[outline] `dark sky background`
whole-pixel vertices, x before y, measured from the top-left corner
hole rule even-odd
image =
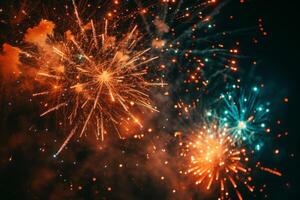
[[[298,25],[297,2],[295,1],[267,1],[252,1],[254,2],[250,12],[254,14],[258,13],[264,20],[264,25],[269,34],[268,38],[257,53],[262,60],[262,67],[260,72],[264,78],[264,80],[275,83],[277,89],[274,88],[277,94],[281,93],[285,89],[289,97],[288,107],[286,107],[282,110],[278,110],[278,115],[284,113],[283,118],[289,132],[289,136],[288,139],[283,141],[282,147],[286,149],[289,152],[293,152],[296,154],[295,159],[283,159],[280,161],[282,166],[285,170],[287,180],[291,183],[291,187],[288,189],[277,183],[277,187],[273,185],[271,199],[299,199],[299,170],[299,158],[298,153],[300,149],[300,136],[298,133],[298,118],[299,108],[298,104],[299,100],[299,85],[298,81],[299,65],[298,57],[299,33]]]
[[[57,149],[59,143],[54,147],[50,147],[49,141],[55,141],[55,135],[34,134],[35,130],[40,130],[54,123],[50,119],[48,124],[37,116],[28,117],[28,113],[38,108],[26,102],[18,102],[14,108],[6,108],[9,102],[6,97],[11,95],[2,93],[0,101],[1,106],[0,111],[1,124],[0,135],[0,199],[107,199],[125,199],[125,193],[128,199],[168,199],[166,185],[158,184],[156,179],[151,179],[146,172],[139,174],[132,172],[125,174],[120,170],[113,173],[90,166],[87,162],[106,162],[104,157],[109,157],[117,159],[113,163],[118,163],[117,158],[122,157],[122,149],[127,148],[135,141],[130,141],[113,149],[112,152],[107,151],[100,154],[103,158],[94,160],[95,155],[88,150],[79,150],[85,148],[87,144],[73,144],[65,153],[73,156],[66,156],[65,164],[53,161],[49,154],[41,154],[39,149],[43,146],[49,151]],[[300,199],[299,192],[300,188],[299,177],[300,162],[299,153],[300,147],[299,120],[299,74],[299,19],[297,1],[261,0],[247,0],[244,7],[234,3],[223,11],[239,16],[238,23],[243,24],[257,25],[257,18],[263,18],[264,29],[268,32],[268,36],[262,39],[258,46],[248,45],[243,46],[243,52],[256,58],[261,62],[255,74],[261,77],[266,85],[272,87],[274,99],[277,103],[274,114],[276,119],[280,119],[283,123],[278,129],[283,132],[287,129],[290,136],[274,141],[268,148],[278,147],[282,153],[276,158],[267,154],[260,155],[262,159],[266,160],[266,163],[279,169],[284,173],[282,177],[263,175],[257,178],[259,183],[264,182],[267,186],[266,193],[269,199]],[[88,189],[72,194],[64,182],[64,177],[72,177],[75,186],[86,182]],[[93,175],[108,178],[108,180],[100,180],[100,184],[105,188],[112,184],[114,195],[97,188],[90,180]],[[85,166],[69,164],[75,155],[78,161],[86,159]],[[22,130],[27,130],[31,120],[35,121],[35,127],[29,130],[30,134],[22,135]],[[136,160],[131,146],[128,150],[129,160]],[[289,98],[288,104],[282,104],[284,96]],[[7,5],[7,0],[0,0],[1,4]],[[127,184],[134,185],[129,189],[124,189]],[[253,199],[251,195],[245,195],[245,199]],[[98,193],[108,198],[97,198]],[[257,199],[262,199],[264,195],[257,195]],[[74,147],[74,155],[69,152]],[[1,37],[1,42],[7,37]],[[135,176],[144,176],[144,178],[139,178]],[[12,161],[7,160],[12,156]],[[94,155],[85,156],[90,153]],[[36,143],[31,142],[36,139]],[[43,181],[39,181],[40,176]],[[2,34],[0,26],[0,35]],[[142,147],[143,143],[138,145]]]

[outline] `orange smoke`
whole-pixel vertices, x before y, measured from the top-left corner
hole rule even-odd
[[[47,46],[46,42],[48,37],[49,36],[53,35],[53,29],[55,28],[55,24],[53,22],[46,20],[41,20],[39,24],[36,26],[32,28],[28,28],[24,37],[24,41],[30,43],[32,43],[38,46],[43,48],[43,47]]]
[[[75,37],[71,31],[69,30],[68,29],[65,33],[65,36],[68,41],[71,41],[75,39]]]
[[[158,18],[156,18],[153,23],[154,23],[154,24],[156,27],[158,31],[158,32],[163,33],[168,33],[170,28],[169,27],[165,22]]]
[[[6,43],[4,43],[2,47],[3,49],[1,54],[0,55],[0,71],[2,75],[4,80],[7,80],[13,77],[14,76],[18,76],[20,72],[19,65],[21,64],[19,59],[20,49],[16,47],[14,47]]]

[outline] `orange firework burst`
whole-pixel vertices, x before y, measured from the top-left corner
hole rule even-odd
[[[220,128],[216,125],[210,127],[204,126],[194,139],[184,146],[184,150],[181,156],[186,156],[189,160],[189,166],[185,173],[188,175],[192,175],[191,178],[195,180],[195,184],[203,186],[207,190],[214,189],[220,192],[219,198],[223,199],[229,197],[230,190],[233,188],[237,196],[240,200],[243,199],[239,189],[239,185],[245,185],[248,190],[252,192],[254,188],[248,184],[252,179],[249,174],[251,169],[246,167],[249,159],[246,154],[246,150],[237,148],[231,137],[226,133],[226,129]]]
[[[149,95],[148,94],[151,86],[165,85],[160,81],[154,80],[147,81],[148,71],[148,64],[159,57],[154,57],[148,56],[150,49],[138,44],[142,38],[136,25],[126,34],[118,32],[118,36],[109,34],[109,24],[108,20],[104,20],[103,28],[98,31],[92,19],[85,24],[79,16],[75,3],[73,1],[78,29],[74,31],[66,30],[62,37],[55,37],[51,30],[43,39],[43,43],[35,40],[30,42],[39,46],[37,56],[34,53],[26,52],[27,57],[33,57],[40,66],[37,78],[44,83],[46,82],[46,89],[34,94],[34,96],[47,96],[47,100],[44,104],[47,109],[40,115],[43,116],[57,110],[63,110],[67,115],[68,122],[72,128],[66,140],[56,154],[58,155],[75,133],[78,133],[80,137],[85,136],[89,132],[95,133],[97,139],[103,140],[106,133],[110,130],[116,131],[121,139],[127,136],[121,132],[129,132],[134,123],[141,127],[143,126],[137,115],[145,109],[152,111],[157,111],[151,104]],[[45,27],[52,30],[54,27],[53,23],[44,19],[39,26]],[[34,31],[33,27],[26,32]]]

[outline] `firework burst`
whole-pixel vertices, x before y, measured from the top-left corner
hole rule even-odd
[[[72,129],[70,133],[56,155],[62,150],[75,133],[79,133],[80,137],[84,136],[89,132],[95,133],[97,140],[103,140],[106,133],[113,130],[117,133],[120,138],[124,138],[134,130],[130,130],[137,125],[142,128],[142,123],[138,116],[142,112],[146,109],[150,111],[157,111],[151,104],[149,93],[149,89],[153,86],[165,85],[158,79],[149,79],[149,63],[159,57],[149,56],[150,48],[144,48],[143,44],[138,45],[142,38],[136,25],[127,33],[121,33],[114,35],[109,34],[109,21],[105,19],[102,27],[99,32],[92,19],[85,24],[79,16],[75,2],[73,0],[77,25],[76,31],[66,30],[61,38],[47,35],[45,44],[43,49],[39,49],[37,55],[26,51],[27,57],[33,57],[40,66],[37,79],[46,85],[45,90],[37,92],[32,96],[43,96],[47,97],[44,105],[47,109],[40,115],[43,116],[54,111],[59,110],[67,114],[68,123]],[[39,23],[49,28],[52,22],[44,20]]]
[[[270,102],[263,102],[260,97],[262,88],[256,86],[252,87],[250,91],[246,91],[242,89],[233,88],[230,92],[221,95],[221,104],[223,103],[222,109],[219,114],[220,118],[220,123],[224,126],[228,128],[228,131],[236,141],[240,143],[243,141],[251,144],[251,143],[255,142],[257,151],[260,149],[260,145],[257,139],[264,133],[270,132],[268,125],[270,110],[269,105],[270,107]]]
[[[240,191],[240,186],[243,185],[251,192],[255,189],[249,183],[252,179],[250,175],[251,169],[247,167],[248,159],[246,149],[239,148],[235,145],[234,141],[227,132],[226,128],[220,128],[216,125],[209,126],[204,126],[195,137],[186,144],[180,143],[184,150],[181,155],[188,158],[189,162],[188,167],[185,174],[189,175],[196,185],[203,186],[207,190],[219,190],[219,197],[223,199],[228,197],[231,189],[233,189],[239,199],[243,199],[242,195]]]

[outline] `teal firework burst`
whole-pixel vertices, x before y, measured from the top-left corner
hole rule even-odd
[[[219,114],[220,116],[220,123],[225,127],[227,127],[229,133],[232,134],[234,139],[239,142],[247,142],[251,143],[255,142],[256,146],[255,147],[256,150],[260,150],[262,143],[257,140],[259,138],[264,134],[270,131],[268,127],[268,123],[270,118],[270,103],[262,101],[261,97],[262,87],[255,86],[248,90],[241,89],[233,86],[231,90],[225,94],[221,94],[221,102],[222,106]]]

